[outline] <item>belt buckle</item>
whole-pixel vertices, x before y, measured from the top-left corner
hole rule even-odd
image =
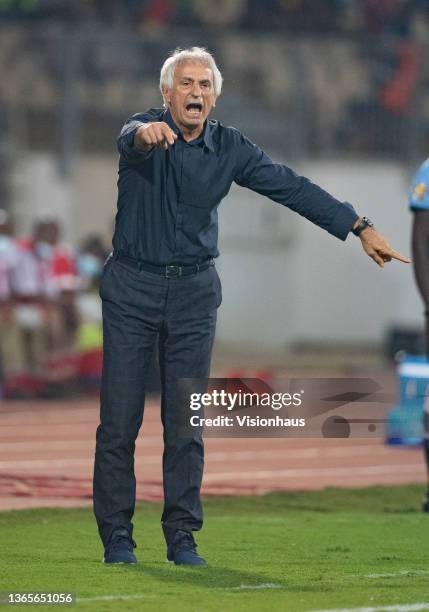
[[[169,279],[170,278],[181,277],[182,275],[182,266],[170,265],[166,265],[165,268],[165,278]]]

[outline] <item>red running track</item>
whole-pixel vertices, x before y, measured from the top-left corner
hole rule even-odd
[[[421,450],[385,446],[380,438],[325,439],[321,438],[206,438],[206,464],[203,488],[203,495],[258,495],[273,491],[316,489],[328,486],[357,487],[378,484],[393,484],[425,482],[425,469]],[[0,408],[0,510],[47,506],[79,506],[91,504],[92,474],[95,432],[98,422],[98,405],[96,401],[74,401],[70,402],[3,402]],[[139,500],[162,500],[162,474],[161,470],[162,438],[158,401],[149,401],[146,406],[144,422],[137,445],[136,458],[137,495]]]

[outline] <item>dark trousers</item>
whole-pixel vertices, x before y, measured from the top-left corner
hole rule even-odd
[[[135,441],[142,423],[145,397],[145,381],[155,344],[158,338],[162,393],[161,416],[164,433],[163,474],[164,494],[164,507],[161,519],[165,537],[168,545],[177,529],[200,530],[203,520],[200,493],[204,461],[204,451],[201,431],[196,428],[184,434],[180,432],[184,410],[189,410],[178,397],[177,383],[180,378],[207,378],[209,374],[212,349],[215,333],[217,310],[222,298],[220,281],[214,264],[202,272],[179,278],[168,278],[132,267],[111,257],[106,264],[100,289],[103,309],[103,367],[101,391],[100,424],[97,429],[94,474],[94,511],[102,541],[105,546],[116,528],[126,528],[132,537],[136,492],[134,465]]]

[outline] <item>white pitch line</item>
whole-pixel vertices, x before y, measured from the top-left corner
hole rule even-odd
[[[429,610],[429,602],[427,603],[404,604],[375,607],[348,608],[336,609],[313,610],[312,612],[416,612],[424,610]]]
[[[148,594],[144,595],[140,595],[109,595],[87,598],[76,598],[76,603],[87,602],[105,601],[126,600],[136,600],[156,597],[154,595]],[[243,584],[233,587],[216,587],[212,589],[208,589],[209,591],[214,590],[230,591],[231,590],[255,590],[278,589],[284,588],[284,585],[273,583],[263,583],[255,585],[247,585]]]
[[[365,575],[366,578],[376,579],[379,578],[386,578],[404,576],[411,576],[409,577],[427,575],[429,571],[421,570],[401,570],[401,571],[389,573],[376,573]]]
[[[235,587],[221,587],[215,590],[249,590],[272,589],[280,589],[285,588],[284,585],[273,583],[263,583],[258,585],[246,585],[242,584],[242,585]]]
[[[105,601],[126,600],[137,600],[153,598],[156,595],[146,594],[144,595],[110,595],[102,596],[87,598],[76,598],[76,603],[89,602]]]

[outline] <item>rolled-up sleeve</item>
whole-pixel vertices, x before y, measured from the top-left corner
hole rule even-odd
[[[298,213],[339,239],[345,240],[358,216],[352,205],[346,202],[341,202],[305,177],[297,175],[294,171],[284,165],[276,163],[261,149],[240,134],[238,138],[237,146],[235,182],[239,185],[247,188],[266,196]]]

